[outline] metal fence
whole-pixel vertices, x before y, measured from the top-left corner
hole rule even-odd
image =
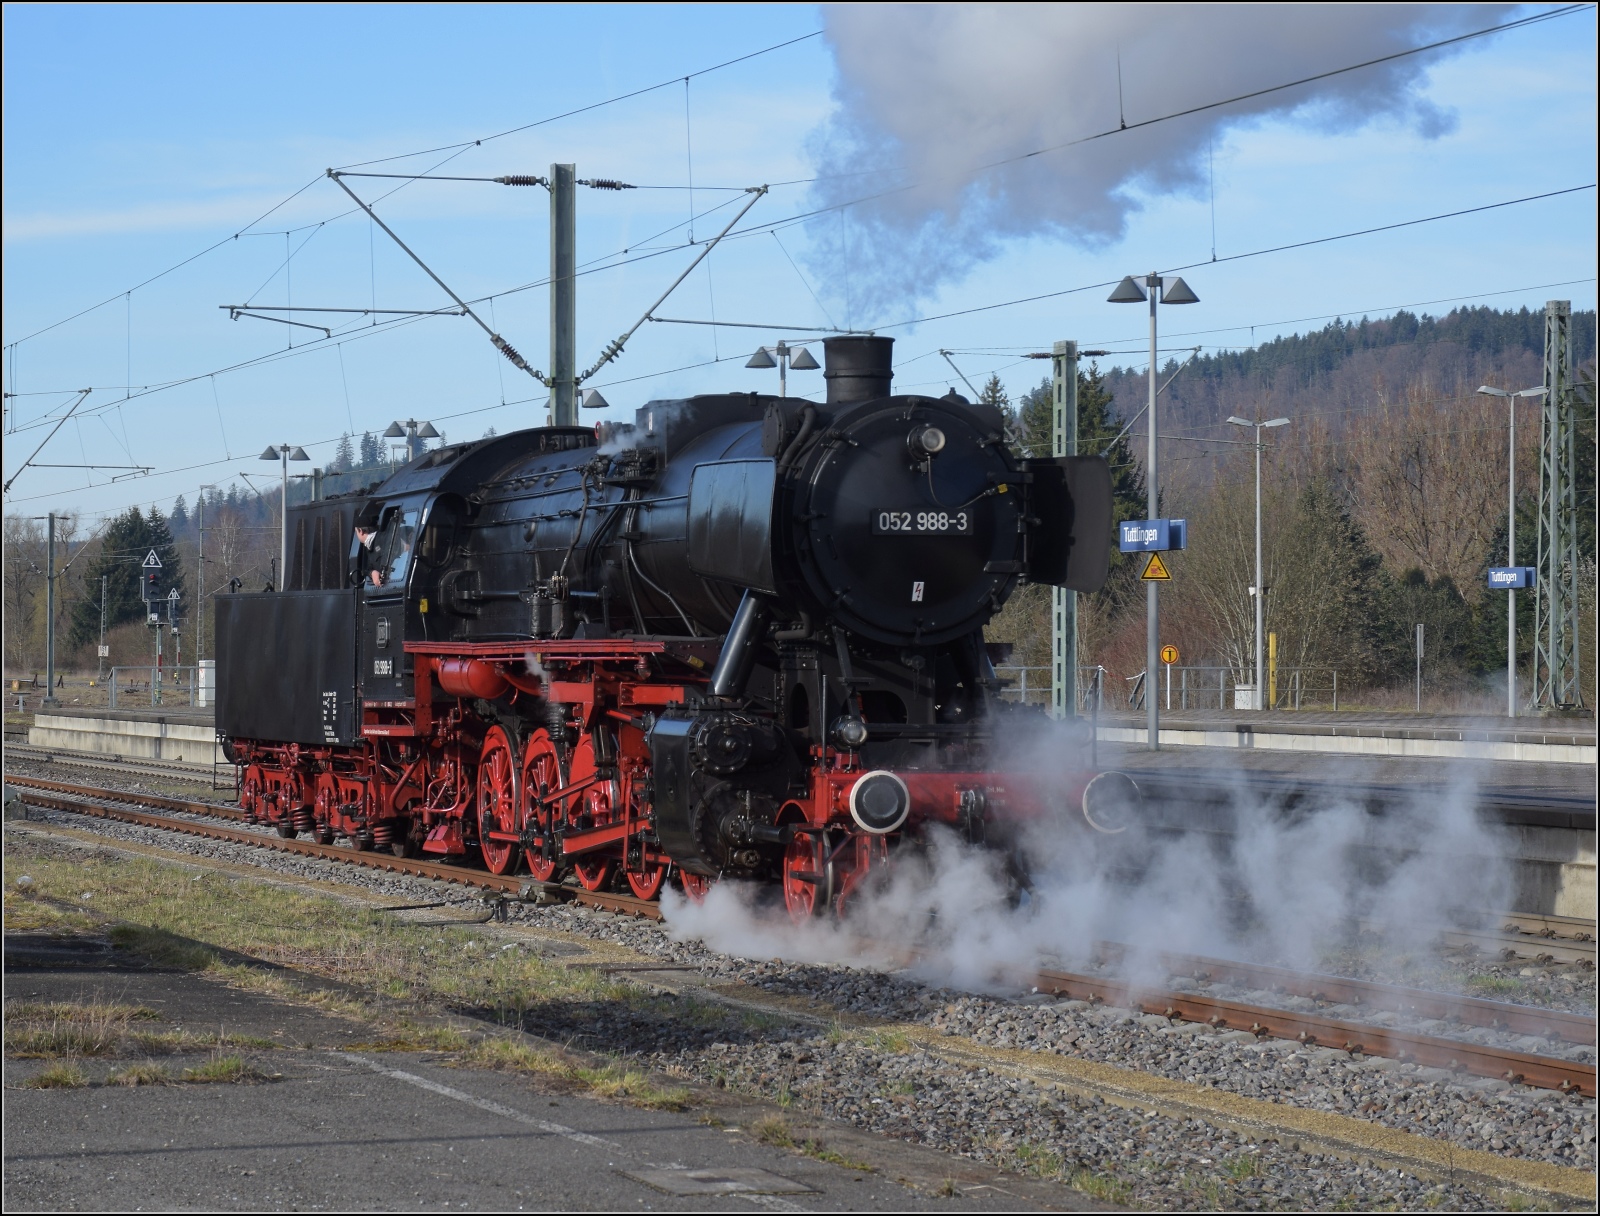
[[[1240,708],[1236,702],[1239,692],[1248,693],[1252,685],[1239,683],[1232,668],[1224,666],[1175,666],[1160,670],[1157,692],[1165,709],[1215,709],[1225,711]],[[1275,684],[1270,683],[1264,700],[1269,708],[1291,711],[1318,708],[1339,709],[1339,684],[1337,668],[1278,668]],[[1052,700],[1050,667],[1003,665],[995,670],[1008,684],[1001,694],[1004,699],[1049,707]],[[1098,666],[1078,668],[1078,710],[1085,714],[1105,704],[1105,668]],[[1145,706],[1145,672],[1124,679],[1125,691],[1119,695],[1126,708],[1141,709]]]
[[[112,666],[108,685],[110,709],[170,706],[195,706],[200,689],[197,666],[161,666]]]
[[[1251,706],[1238,704],[1241,693],[1247,698],[1254,685],[1239,682],[1233,668],[1225,666],[1179,666],[1164,667],[1158,677],[1157,693],[1165,709],[1244,709]],[[1265,708],[1291,711],[1324,707],[1337,710],[1339,706],[1338,670],[1334,669],[1303,667],[1287,668],[1279,667],[1269,683],[1263,702]],[[1130,708],[1144,708],[1144,672],[1126,680],[1128,686],[1127,703]]]
[[[1051,667],[1045,666],[1000,665],[994,669],[1004,685],[1000,695],[1005,700],[1049,708],[1053,700]],[[1104,707],[1104,668],[1099,666],[1080,666],[1078,670],[1077,687],[1078,713],[1088,714]]]

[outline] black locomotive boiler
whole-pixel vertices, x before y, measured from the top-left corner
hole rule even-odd
[[[976,839],[1003,836],[1005,824],[1081,798],[1092,774],[1071,767],[1046,785],[996,769],[996,740],[1021,708],[1001,703],[982,628],[1024,580],[1093,591],[1106,578],[1111,514],[1110,472],[1100,457],[1019,459],[1007,446],[1002,414],[962,398],[891,394],[891,339],[846,336],[826,341],[826,402],[738,392],[647,403],[631,424],[532,429],[425,452],[369,492],[290,509],[293,557],[283,590],[218,597],[218,724],[240,769],[243,809],[282,832],[444,857],[480,856],[489,869],[602,889],[623,882],[647,899],[673,874],[692,895],[721,875],[779,882],[796,917],[843,909],[860,882],[936,821]]]

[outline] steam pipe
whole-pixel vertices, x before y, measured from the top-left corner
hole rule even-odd
[[[769,598],[751,590],[746,590],[735,613],[711,679],[710,695],[722,697],[736,697],[742,695],[748,683],[760,644],[764,636],[771,610]]]

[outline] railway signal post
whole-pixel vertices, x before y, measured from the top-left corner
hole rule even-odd
[[[1188,304],[1200,301],[1180,276],[1165,277],[1153,272],[1141,281],[1130,276],[1124,277],[1107,301],[1115,303],[1149,303],[1149,355],[1147,419],[1148,444],[1146,466],[1148,513],[1154,519],[1159,511],[1157,385],[1157,304],[1163,300],[1169,304]],[[1153,751],[1159,749],[1159,709],[1156,697],[1148,690],[1156,672],[1159,629],[1159,593],[1156,581],[1147,580],[1146,706],[1148,745]]]

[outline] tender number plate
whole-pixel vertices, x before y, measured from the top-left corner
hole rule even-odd
[[[875,535],[972,535],[973,521],[971,511],[915,510],[903,510],[876,508],[871,512],[871,533]]]

